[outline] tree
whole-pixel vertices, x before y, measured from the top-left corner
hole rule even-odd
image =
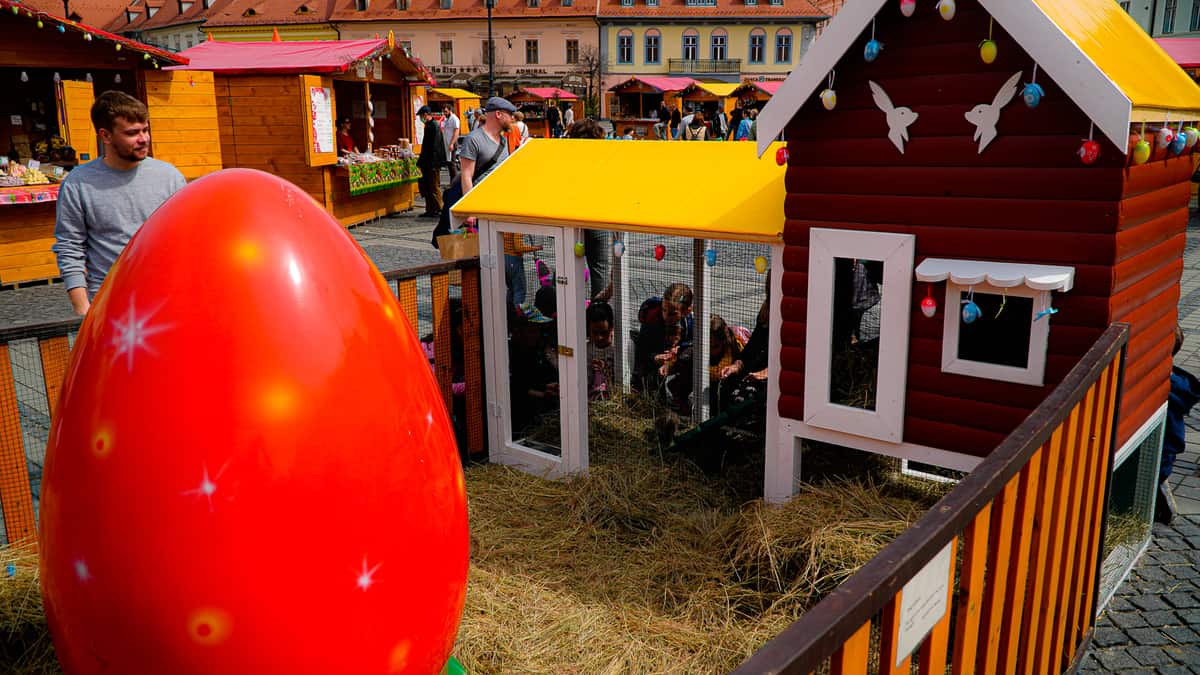
[[[579,48],[578,60],[572,72],[583,77],[586,85],[586,92],[584,100],[585,115],[591,117],[598,117],[600,109],[599,101],[600,94],[599,90],[603,63],[598,48],[590,45],[584,45]]]

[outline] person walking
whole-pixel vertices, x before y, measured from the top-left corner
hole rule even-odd
[[[446,164],[446,156],[444,140],[432,111],[428,106],[422,106],[418,111],[418,116],[424,124],[424,139],[428,140],[423,144],[416,164],[422,173],[418,185],[419,191],[425,203],[425,209],[420,217],[433,218],[440,216],[441,206],[441,194],[440,171],[442,166]]]
[[[81,165],[69,173],[60,186],[57,204],[54,251],[70,303],[76,314],[83,317],[90,308],[91,300],[100,288],[109,270],[131,238],[155,210],[187,183],[183,176],[172,164],[149,157],[150,141],[148,110],[145,104],[124,92],[106,90],[97,97],[91,109],[91,120],[103,147],[101,158]]]
[[[457,176],[458,170],[456,163],[456,148],[461,128],[461,121],[455,114],[452,104],[446,104],[443,108],[443,120],[441,124],[441,130],[444,140],[445,152],[451,180]]]
[[[438,247],[437,238],[450,232],[450,210],[458,201],[508,157],[508,144],[506,135],[514,120],[513,115],[518,111],[512,103],[501,97],[493,97],[488,99],[482,112],[485,120],[481,126],[459,140],[459,157],[461,171],[458,177],[444,193],[441,215],[432,235],[432,246]],[[471,218],[467,222],[472,225],[475,219]]]

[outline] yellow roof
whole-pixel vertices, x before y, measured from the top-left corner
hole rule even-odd
[[[717,97],[726,97],[732,94],[733,91],[741,87],[743,83],[713,83],[697,82],[692,85],[690,85],[688,89],[695,87],[703,90]]]
[[[476,216],[500,220],[719,239],[776,243],[781,240],[784,223],[785,167],[777,164],[774,157],[757,159],[754,144],[730,142],[678,142],[560,139],[529,141],[453,207],[455,217]]]
[[[1132,102],[1134,120],[1162,121],[1162,111],[1177,111],[1193,118],[1200,114],[1200,89],[1192,80],[1117,3],[1110,0],[1034,0],[1037,5],[1117,86]]]
[[[434,88],[430,91],[456,100],[459,99],[469,99],[467,98],[481,99],[480,95],[469,91],[456,88]]]

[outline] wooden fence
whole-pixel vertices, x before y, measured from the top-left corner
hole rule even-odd
[[[1098,577],[1114,442],[1114,424],[1129,326],[1114,323],[1056,389],[1001,445],[929,512],[832,593],[742,664],[735,673],[812,673],[827,665],[830,673],[938,673],[1047,673],[1073,670],[1089,644],[1096,608]],[[902,598],[905,585],[948,550],[948,574],[934,586],[946,594],[932,605],[946,610],[911,656],[900,651],[901,616],[912,617]]]
[[[81,321],[74,320],[0,330],[0,516],[0,543],[12,544],[37,540],[36,506],[50,423],[69,360],[70,345]],[[430,326],[434,347],[434,371],[449,411],[456,411],[452,390],[456,372],[462,375],[465,391],[458,407],[456,426],[462,428],[460,452],[475,457],[485,452],[479,265],[475,258],[391,271],[384,274],[418,336],[424,326]],[[458,287],[462,310],[462,363],[452,363],[454,329],[451,308],[454,287]]]

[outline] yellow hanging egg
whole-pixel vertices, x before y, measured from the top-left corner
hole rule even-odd
[[[1133,160],[1135,164],[1140,165],[1145,163],[1149,160],[1151,153],[1151,146],[1146,140],[1141,140],[1136,143],[1133,152]]]
[[[768,264],[767,259],[763,256],[757,256],[754,261],[755,270],[760,274],[765,273],[767,269]]]
[[[982,61],[986,64],[990,64],[994,62],[997,56],[998,47],[994,40],[988,39],[980,43],[980,53]]]

